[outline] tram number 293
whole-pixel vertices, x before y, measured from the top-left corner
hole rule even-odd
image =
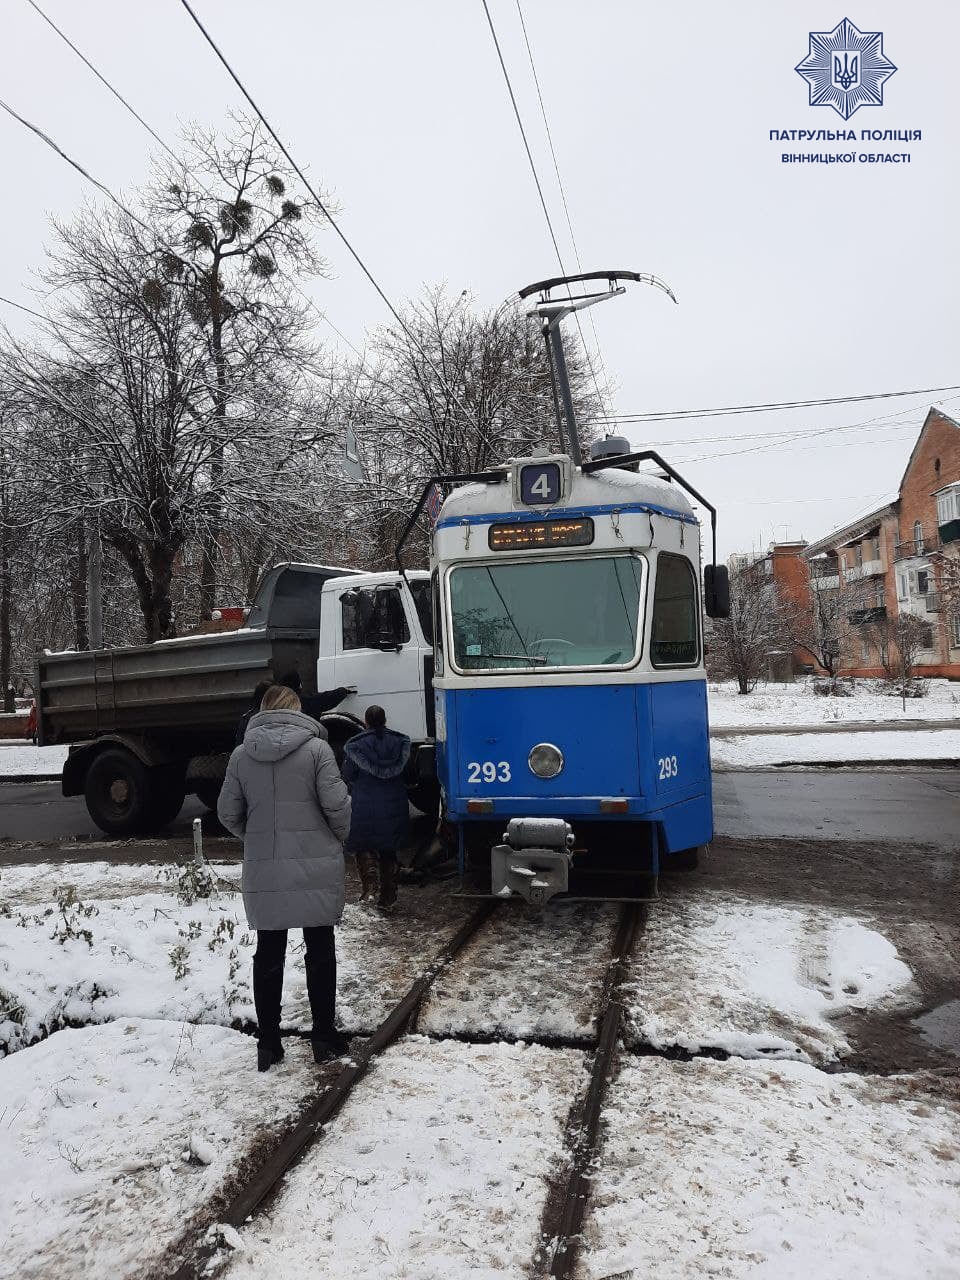
[[[499,782],[510,782],[512,774],[509,762],[505,761],[495,762],[489,761],[469,762],[467,766],[468,772],[468,784],[484,782],[488,783]]]
[[[658,758],[659,774],[659,779],[663,780],[679,776],[679,770],[677,757],[674,755]]]

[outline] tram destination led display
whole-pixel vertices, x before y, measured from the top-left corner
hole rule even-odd
[[[507,550],[589,546],[594,540],[594,524],[590,517],[491,524],[488,534],[488,544],[491,550],[500,551]]]

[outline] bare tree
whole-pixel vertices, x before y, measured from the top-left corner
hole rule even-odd
[[[730,585],[730,617],[714,622],[710,648],[711,668],[718,677],[737,679],[739,694],[751,693],[758,682],[767,672],[769,655],[792,645],[791,637],[795,629],[791,603],[781,598],[774,584],[764,573],[764,565],[761,561],[743,567],[733,575]]]
[[[149,641],[175,633],[174,575],[200,547],[200,612],[208,615],[213,586],[209,577],[225,534],[236,547],[274,521],[289,528],[304,521],[298,460],[332,432],[330,394],[313,374],[315,354],[306,341],[303,310],[293,305],[271,266],[287,245],[290,259],[305,261],[298,209],[280,198],[281,177],[264,171],[268,155],[252,133],[237,145],[249,162],[246,171],[228,147],[223,162],[227,187],[240,164],[245,185],[229,207],[219,207],[220,234],[203,222],[182,188],[176,198],[196,213],[188,241],[216,258],[215,265],[188,265],[173,252],[157,208],[144,210],[163,231],[155,234],[142,218],[112,209],[87,211],[72,224],[60,226],[46,278],[64,301],[50,325],[52,352],[15,343],[0,355],[0,371],[30,418],[33,466],[48,530],[62,530],[72,521],[95,520],[100,538],[127,564]],[[228,285],[226,263],[234,252],[253,283]],[[262,186],[267,191],[260,206],[245,197]],[[275,218],[267,219],[268,197],[279,202]]]
[[[371,367],[353,371],[349,383],[351,415],[367,480],[350,494],[373,560],[380,564],[392,558],[392,545],[424,481],[434,474],[477,473],[537,446],[558,447],[549,366],[543,340],[536,326],[517,310],[505,307],[478,314],[466,292],[452,301],[443,288],[434,288],[403,314],[407,332],[396,326],[382,330],[373,337]],[[590,373],[583,349],[572,345],[567,356],[575,405],[581,422],[589,419],[599,407],[590,383]]]
[[[240,115],[234,117],[234,136],[225,141],[213,132],[194,129],[187,135],[188,153],[182,165],[168,164],[149,204],[162,234],[175,251],[159,253],[157,275],[144,285],[161,303],[179,290],[202,339],[211,372],[212,404],[207,420],[212,445],[209,458],[210,499],[203,541],[200,596],[200,616],[208,618],[213,605],[223,520],[221,480],[233,434],[227,411],[240,393],[236,380],[275,359],[285,363],[308,354],[303,342],[306,313],[283,284],[287,273],[320,274],[325,266],[306,235],[305,222],[317,218],[316,206],[295,201],[288,193],[295,175],[267,141],[259,120]]]

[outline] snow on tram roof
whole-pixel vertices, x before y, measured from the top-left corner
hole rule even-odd
[[[693,517],[694,511],[687,497],[680,487],[651,472],[632,472],[619,468],[610,468],[585,475],[575,471],[570,495],[555,507],[532,508],[514,501],[509,480],[488,484],[471,484],[455,488],[443,504],[437,524],[467,516],[494,515],[510,510],[542,510],[544,515],[561,507],[596,507],[614,504],[648,504],[655,509]]]

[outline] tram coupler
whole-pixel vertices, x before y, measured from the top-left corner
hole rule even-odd
[[[516,818],[509,821],[502,844],[494,846],[491,852],[491,892],[498,897],[509,897],[517,894],[533,905],[543,905],[556,895],[567,891],[574,839],[573,829],[565,820],[553,818]]]

